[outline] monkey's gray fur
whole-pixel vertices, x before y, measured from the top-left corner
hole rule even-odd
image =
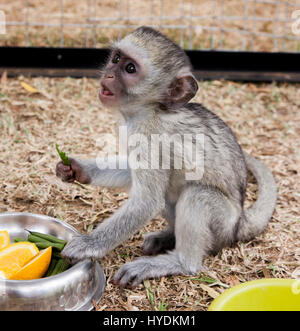
[[[165,169],[115,169],[99,170],[95,160],[73,160],[93,185],[116,187],[130,187],[130,198],[120,209],[96,228],[91,234],[77,236],[68,243],[63,252],[64,256],[75,260],[88,258],[99,259],[126,240],[159,214],[163,215],[169,223],[168,228],[160,232],[147,235],[144,241],[143,248],[145,254],[158,255],[142,257],[124,265],[115,276],[115,282],[123,286],[131,282],[134,287],[144,279],[174,274],[195,274],[203,269],[203,259],[211,252],[217,252],[224,247],[240,240],[244,241],[249,240],[263,231],[271,217],[275,207],[277,192],[273,176],[263,163],[243,152],[230,128],[217,116],[199,104],[187,102],[196,94],[197,84],[193,77],[188,59],[183,51],[175,44],[155,30],[145,27],[141,27],[114,45],[112,49],[119,49],[132,56],[136,53],[148,70],[144,79],[136,86],[126,89],[126,95],[117,111],[121,114],[128,129],[128,135],[136,133],[142,134],[149,138],[151,134],[167,134],[171,136],[175,134],[204,134],[204,173],[200,180],[186,180],[186,170]],[[244,212],[243,207],[247,182],[247,170],[251,171],[258,183],[259,190],[258,199],[252,207]],[[184,77],[175,88],[178,92],[187,91],[182,99],[174,99],[171,90],[169,100],[166,92],[176,78]],[[65,180],[69,178],[58,171],[58,175]],[[141,150],[141,158],[146,157]]]

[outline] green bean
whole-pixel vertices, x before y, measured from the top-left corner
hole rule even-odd
[[[66,270],[67,270],[68,266],[69,268],[69,263],[66,259],[62,258],[60,259],[59,259],[55,266],[54,270],[52,271],[51,276],[53,276],[57,274],[61,273]]]
[[[64,152],[59,149],[57,143],[56,145],[56,149],[63,163],[64,164],[68,166],[72,165],[71,164],[69,159],[65,152]]]
[[[63,258],[62,257],[61,255],[58,251],[54,251],[53,249],[52,253],[52,257],[59,259]]]
[[[42,249],[49,248],[47,247],[51,246],[60,252],[63,249],[64,245],[56,243],[49,242],[45,241],[35,242],[37,241],[32,241],[32,243],[34,243],[38,248]]]
[[[58,274],[58,272],[62,265],[63,261],[63,259],[59,259],[56,264],[54,268],[49,276],[55,276],[53,275]]]
[[[59,251],[60,251],[64,248],[65,244],[51,242],[37,236],[32,234],[29,234],[28,237],[28,241],[29,241],[36,244],[38,248],[46,248],[50,246],[51,246]]]
[[[37,232],[35,232],[27,230],[30,234],[41,238],[44,240],[51,241],[49,242],[64,244],[64,246],[67,242],[67,241],[56,237],[52,235],[45,234]]]
[[[33,242],[48,242],[48,243],[50,242],[37,236],[32,234],[29,234],[28,237],[28,241]]]
[[[46,277],[50,276],[54,269],[56,265],[57,261],[57,259],[53,258],[52,259],[50,263],[49,267],[45,276]]]
[[[59,272],[61,273],[65,271],[69,268],[70,264],[66,259],[63,259],[64,262],[63,263],[61,267]]]

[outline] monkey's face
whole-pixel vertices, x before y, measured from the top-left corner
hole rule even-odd
[[[105,106],[116,108],[124,112],[130,113],[134,108],[157,105],[161,109],[178,109],[185,104],[196,94],[198,87],[197,83],[191,72],[191,69],[189,61],[183,50],[167,38],[151,28],[141,27],[136,30],[121,40],[113,44],[110,59],[104,69],[100,81],[101,89],[100,87],[99,97],[101,101]]]
[[[130,101],[130,92],[144,78],[145,74],[143,67],[139,62],[123,52],[118,49],[113,49],[110,59],[105,68],[102,76],[100,80],[100,86],[99,97],[102,104],[108,107],[117,107],[126,102]]]

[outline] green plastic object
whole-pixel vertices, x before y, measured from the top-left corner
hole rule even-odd
[[[261,279],[243,283],[226,290],[218,297],[213,301],[208,310],[211,311],[300,311],[300,279]]]

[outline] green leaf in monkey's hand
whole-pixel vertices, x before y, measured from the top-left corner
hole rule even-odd
[[[70,166],[71,163],[70,162],[68,157],[65,152],[60,151],[60,148],[59,150],[57,143],[56,145],[56,149],[63,163],[64,164],[68,166]]]

